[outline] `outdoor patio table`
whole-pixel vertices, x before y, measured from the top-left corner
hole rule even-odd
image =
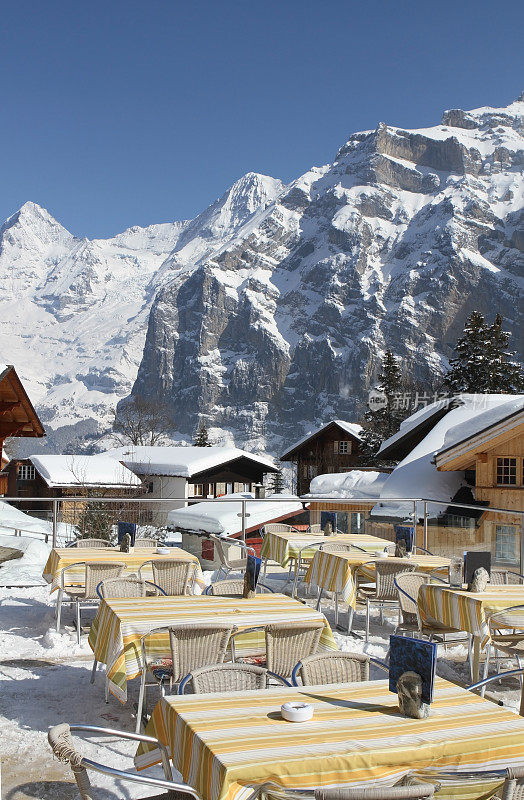
[[[337,593],[341,599],[348,604],[353,610],[356,606],[356,592],[355,573],[358,568],[364,564],[378,559],[371,558],[369,554],[352,552],[330,552],[318,550],[315,554],[304,579],[307,584],[313,584],[320,588]],[[417,564],[420,571],[431,572],[440,568],[447,569],[450,562],[448,558],[423,554],[419,554],[412,557],[412,562]],[[374,570],[371,564],[369,570],[366,568],[370,581],[374,581]]]
[[[168,746],[175,767],[204,800],[247,800],[254,788],[268,782],[280,788],[312,791],[315,787],[392,784],[408,773],[426,770],[486,770],[524,764],[524,719],[517,715],[441,678],[437,678],[430,718],[420,720],[404,717],[399,713],[397,696],[389,692],[387,680],[305,687],[298,689],[285,687],[255,691],[164,697],[156,706],[145,732]],[[280,707],[286,701],[301,701],[314,705],[313,719],[302,723],[287,722],[281,718]],[[135,757],[135,764],[140,770],[160,761],[160,755],[153,745],[141,744]]]
[[[480,651],[489,641],[490,636],[487,618],[491,613],[524,603],[524,585],[500,585],[488,586],[487,590],[481,593],[475,593],[434,584],[420,586],[418,597],[418,608],[422,622],[430,622],[435,620],[457,630],[469,632],[473,638],[472,681],[478,680],[479,671]]]
[[[302,558],[312,559],[320,543],[337,542],[348,544],[353,544],[371,554],[393,544],[391,541],[365,534],[343,534],[326,537],[321,534],[286,532],[267,533],[264,538],[260,554],[262,558],[276,561],[284,568],[289,565],[289,561],[297,561],[302,549]],[[308,544],[312,545],[311,549],[304,549]]]
[[[157,554],[153,548],[135,548],[133,553],[123,553],[117,548],[53,548],[48,559],[43,571],[43,576],[46,581],[51,584],[51,593],[60,587],[60,575],[62,570],[72,564],[78,563],[101,562],[107,561],[125,563],[127,572],[136,572],[146,561],[155,560],[192,560],[196,563],[195,583],[203,589],[205,585],[200,565],[197,557],[180,548],[169,548],[169,555]],[[80,566],[68,572],[67,577],[69,583],[83,585],[85,572],[84,567]],[[152,570],[149,565],[143,572],[143,577],[148,580],[152,580]]]
[[[126,599],[108,599],[102,601],[89,633],[89,643],[97,661],[106,664],[109,689],[122,703],[127,699],[127,681],[141,674],[140,638],[154,628],[172,625],[192,623],[230,623],[239,629],[265,625],[274,622],[296,622],[322,619],[325,625],[320,642],[320,648],[328,650],[337,648],[330,626],[322,613],[286,596],[275,594],[259,594],[251,599],[212,596],[154,597]],[[237,639],[235,643],[236,652],[244,655],[261,654],[264,650],[264,638],[262,632],[253,632]],[[153,652],[160,658],[170,655],[168,635],[160,633],[152,636],[147,640],[148,655]]]

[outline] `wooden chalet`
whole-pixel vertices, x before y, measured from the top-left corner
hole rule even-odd
[[[311,480],[319,474],[344,472],[355,468],[360,452],[360,437],[361,425],[340,420],[332,420],[322,427],[311,433],[297,442],[280,456],[280,461],[291,461],[296,466],[296,495],[303,495],[309,492]]]
[[[0,365],[0,452],[2,452],[4,441],[10,437],[30,437],[39,438],[45,435],[44,428],[13,366],[9,365]],[[7,476],[0,474],[0,494],[7,494]]]

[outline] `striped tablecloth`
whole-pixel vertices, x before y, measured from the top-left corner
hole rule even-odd
[[[370,561],[370,555],[353,553],[317,551],[314,556],[304,579],[306,583],[337,593],[341,599],[352,607],[356,608],[356,590],[355,573],[358,567]],[[429,572],[449,566],[449,559],[443,557],[420,554],[412,557],[412,561],[417,564],[420,571]],[[370,569],[365,571],[369,576],[370,580],[374,580],[374,569],[370,564]]]
[[[237,693],[166,697],[157,704],[145,732],[168,746],[175,767],[204,800],[246,800],[255,787],[268,782],[289,789],[311,790],[318,787],[391,784],[410,772],[432,768],[438,770],[486,770],[524,764],[524,719],[438,677],[430,717],[421,721],[400,716],[397,696],[389,692],[387,681],[317,686],[298,689],[283,688]],[[304,701],[314,705],[314,716],[310,721],[298,724],[281,719],[280,708],[285,701]],[[135,757],[136,768],[142,769],[161,760],[153,745],[141,744]]]
[[[479,640],[482,647],[486,645],[490,637],[487,618],[491,613],[524,603],[524,586],[518,585],[502,585],[488,586],[487,590],[481,593],[473,593],[434,584],[420,586],[418,598],[418,607],[422,622],[436,620],[452,628],[470,633]]]
[[[393,544],[391,541],[364,534],[347,534],[325,537],[321,534],[283,532],[281,533],[266,533],[261,550],[261,557],[275,561],[285,568],[291,560],[297,560],[301,550],[309,544],[318,544],[326,542],[339,542],[347,544],[353,544],[371,554]],[[319,547],[312,546],[311,549],[303,550],[302,556],[306,558],[312,558]]]
[[[320,647],[327,650],[337,648],[331,629],[325,618],[319,611],[281,594],[262,594],[250,599],[211,596],[151,597],[138,599],[111,599],[102,601],[89,633],[89,643],[97,661],[106,664],[110,691],[123,703],[127,697],[127,681],[139,675],[141,670],[140,638],[150,630],[164,626],[188,623],[229,623],[239,629],[265,625],[271,622],[296,622],[323,619],[325,626],[320,642]],[[245,655],[264,653],[264,637],[262,632],[253,632],[237,639],[235,646],[237,652]],[[171,655],[167,634],[158,633],[147,639],[148,657],[153,653],[160,658]]]
[[[55,591],[60,585],[60,573],[64,568],[76,563],[82,563],[112,561],[126,564],[126,571],[137,572],[144,562],[152,560],[193,560],[196,565],[195,583],[203,589],[205,585],[199,561],[195,556],[180,548],[169,548],[169,555],[157,554],[153,548],[135,548],[133,553],[122,553],[118,548],[71,548],[53,548],[50,554],[43,571],[43,576],[46,581],[51,584],[51,592]],[[67,583],[83,585],[85,576],[85,567],[81,566],[67,572]],[[150,566],[142,572],[145,579],[152,580],[152,570]]]

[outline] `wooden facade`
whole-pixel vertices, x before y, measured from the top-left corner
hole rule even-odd
[[[294,463],[296,470],[296,484],[295,491],[299,496],[309,492],[311,480],[318,475],[348,471],[352,469],[357,465],[360,452],[360,440],[357,435],[348,431],[336,421],[332,421],[281,455],[280,460]]]
[[[10,437],[43,437],[45,433],[43,426],[13,366],[8,364],[4,367],[0,366],[0,453],[2,453],[5,440]],[[8,491],[8,482],[5,474],[0,474],[0,494],[5,495]]]

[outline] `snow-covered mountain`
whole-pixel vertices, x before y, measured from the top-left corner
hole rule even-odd
[[[315,167],[287,186],[269,177],[248,173],[194,220],[131,229],[108,240],[76,239],[40,207],[29,202],[0,229],[0,347],[4,360],[16,365],[48,428],[62,430],[59,446],[76,437],[96,437],[108,423],[117,401],[132,392],[169,405],[182,434],[191,435],[201,415],[212,429],[231,430],[239,446],[262,447],[283,437],[292,440],[329,417],[354,418],[386,345],[402,357],[405,369],[425,383],[442,371],[467,314],[476,307],[490,318],[499,310],[514,333],[513,347],[523,354],[522,342],[524,105],[522,98],[506,108],[446,111],[439,126],[408,131],[380,123],[376,130],[353,134],[328,166]]]
[[[404,130],[381,124],[375,130],[353,134],[330,165],[314,168],[283,189],[270,205],[257,211],[232,238],[199,262],[190,274],[181,274],[159,291],[151,312],[143,359],[133,391],[169,404],[187,432],[195,428],[198,413],[205,416],[210,427],[232,430],[245,446],[263,446],[265,438],[294,440],[304,431],[333,417],[355,418],[363,393],[372,380],[386,345],[403,358],[404,370],[428,386],[443,369],[467,315],[476,307],[492,319],[497,310],[503,314],[506,326],[514,332],[513,345],[523,354],[522,325],[523,254],[524,250],[523,165],[524,102],[522,98],[506,108],[446,111],[441,124],[428,129]]]
[[[111,239],[101,240],[78,239],[61,226],[46,210],[33,203],[27,203],[0,228],[0,349],[6,362],[15,364],[50,434],[48,443],[26,443],[35,451],[42,444],[57,449],[85,446],[93,443],[109,425],[118,401],[130,393],[142,355],[150,308],[159,287],[180,273],[191,269],[193,264],[233,235],[255,210],[272,200],[282,187],[279,180],[251,173],[240,179],[218,200],[194,220],[131,228]]]

